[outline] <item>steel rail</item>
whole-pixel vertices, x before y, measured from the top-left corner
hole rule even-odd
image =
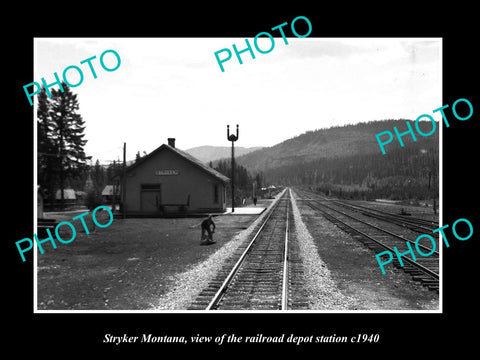
[[[289,205],[290,201],[287,202],[286,217],[286,221],[285,238],[284,247],[283,270],[282,289],[282,293],[281,310],[287,310],[288,304],[288,251],[289,229]],[[289,191],[289,195],[288,200],[291,197],[290,188]]]
[[[358,204],[353,205],[344,201],[337,199],[329,199],[322,196],[318,194],[314,194],[322,197],[322,200],[327,200],[345,207],[355,209],[359,211],[363,210],[370,214],[374,217],[381,217],[383,218],[388,217],[392,218],[409,225],[420,228],[423,230],[432,231],[432,228],[428,228],[421,225],[438,226],[438,221],[426,220],[421,218],[413,217],[405,218],[404,216],[373,208]]]
[[[334,219],[334,221],[340,222],[345,226],[365,237],[393,253],[395,253],[393,249],[374,238],[357,229],[323,210],[307,201],[306,203],[312,208],[317,210],[321,212],[328,218]],[[405,261],[414,266],[418,268],[430,276],[437,280],[439,279],[439,274],[438,274],[415,261],[406,257],[401,261]]]
[[[400,239],[408,242],[414,245],[415,245],[415,241],[410,240],[400,235],[391,232],[385,229],[383,229],[375,225],[363,220],[359,219],[341,211],[337,209],[331,207],[325,204],[321,204],[321,206],[323,206],[331,210],[339,213],[354,220],[383,232]],[[416,246],[425,250],[430,251],[432,250],[423,245],[419,244],[416,245]],[[322,200],[310,199],[304,201],[314,201],[317,203]],[[433,253],[439,256],[439,252],[435,250]]]
[[[249,244],[235,264],[212,299],[209,303],[205,310],[212,310],[220,301],[227,290],[229,285],[238,271],[250,250],[272,215],[273,213],[279,205],[280,201],[285,196],[286,188],[280,197],[279,195],[277,202],[273,205],[265,219]]]
[[[364,224],[395,237],[399,238],[425,250],[431,251],[431,249],[420,244],[415,245],[415,241],[410,240],[402,236],[381,228],[375,225],[360,219],[354,217],[350,215],[339,210],[333,208],[329,206],[322,204],[322,206],[324,206],[343,215],[353,219]],[[439,252],[435,250],[433,253],[439,256]]]
[[[430,220],[426,220],[421,218],[413,217],[405,218],[404,216],[373,208],[358,204],[354,205],[338,199],[330,199],[323,196],[315,193],[314,195],[321,198],[321,200],[325,200],[339,205],[348,208],[361,212],[363,211],[368,212],[364,215],[370,215],[377,218],[385,220],[391,220],[387,218],[392,218],[403,224],[396,223],[399,225],[405,226],[410,225],[421,229],[425,231],[431,231],[435,229],[426,226],[438,226],[438,221]],[[310,195],[310,191],[300,190],[302,192]],[[315,198],[311,198],[311,200],[316,200]]]
[[[369,208],[358,204],[354,205],[350,204],[337,200],[332,200],[332,202],[341,206],[361,212],[368,216],[376,217],[381,220],[389,221],[405,227],[415,227],[420,229],[423,231],[428,231],[430,232],[435,229],[428,227],[423,225],[434,225],[435,227],[435,222],[418,218],[404,218],[400,215],[394,214],[376,209]]]

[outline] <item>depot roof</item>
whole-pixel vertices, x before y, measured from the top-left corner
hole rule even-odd
[[[191,163],[193,165],[197,167],[225,183],[229,182],[230,179],[202,162],[186,152],[168,144],[164,144],[159,147],[147,155],[138,160],[133,164],[127,167],[126,171],[129,172],[136,168],[151,158],[156,154],[162,151],[170,151],[176,153],[177,155]]]

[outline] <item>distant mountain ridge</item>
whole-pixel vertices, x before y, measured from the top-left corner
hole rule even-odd
[[[386,156],[396,149],[401,148],[392,128],[396,126],[400,132],[407,131],[406,121],[411,122],[412,128],[416,129],[412,120],[399,120],[385,120],[373,121],[351,125],[339,126],[311,131],[305,133],[284,141],[271,147],[266,147],[235,158],[237,163],[245,167],[252,172],[264,171],[281,167],[324,159],[341,158],[360,155],[377,155],[381,157]],[[405,147],[412,146],[416,147],[428,146],[438,143],[438,130],[428,138],[416,134],[417,141],[413,142],[412,138],[409,134],[402,137]],[[383,155],[377,142],[375,135],[386,130],[393,132],[393,141],[385,146],[387,155]]]
[[[236,158],[236,163],[245,168],[252,174],[260,174],[260,178],[267,184],[277,184],[295,186],[306,186],[312,189],[343,198],[409,200],[429,199],[433,203],[438,200],[439,178],[439,131],[427,137],[423,137],[414,131],[416,142],[408,132],[407,121],[414,130],[416,125],[413,120],[381,120],[310,131],[268,148],[264,148]],[[383,156],[375,135],[385,131],[393,132],[393,141],[385,146],[386,154]],[[402,135],[403,146],[402,148],[394,132],[394,126]],[[421,124],[420,129],[429,129],[430,124]],[[441,124],[437,124],[438,130]]]
[[[296,186],[306,186],[328,194],[341,197],[369,199],[383,198],[396,200],[401,199],[438,199],[439,179],[439,130],[426,137],[422,136],[414,130],[416,142],[408,132],[407,122],[415,129],[414,120],[380,120],[309,131],[270,147],[246,149],[247,153],[243,155],[245,148],[236,148],[236,164],[250,173],[252,177],[259,177],[263,184],[276,184]],[[229,166],[230,147],[217,147],[206,146],[188,150],[192,155],[204,161],[212,161],[214,167]],[[385,131],[391,131],[393,138],[392,142],[384,146],[387,154],[383,155],[375,135]],[[399,142],[394,131],[394,126],[402,134],[403,148]],[[426,133],[431,124],[421,124],[420,128]],[[437,123],[437,130],[442,125]],[[219,160],[226,159],[226,163]]]
[[[206,145],[192,148],[185,150],[185,151],[201,161],[205,163],[212,162],[220,159],[227,158],[231,157],[231,146],[212,146]],[[235,157],[242,156],[254,151],[262,149],[262,147],[252,147],[248,148],[235,146]]]

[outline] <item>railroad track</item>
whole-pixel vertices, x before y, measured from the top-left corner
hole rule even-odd
[[[252,238],[247,241],[224,265],[215,278],[200,294],[189,309],[220,310],[278,310],[299,309],[307,307],[303,294],[303,270],[296,241],[290,230],[293,219],[291,212],[290,192],[287,188],[265,217]]]
[[[420,228],[406,224],[398,219],[393,218],[378,211],[367,211],[368,208],[351,205],[333,200],[326,201],[322,196],[303,191],[296,191],[299,196],[298,200],[302,201],[308,206],[316,211],[320,212],[323,216],[356,239],[361,241],[376,253],[388,250],[394,254],[393,246],[397,248],[401,254],[409,249],[405,243],[409,241],[413,249]],[[439,253],[436,251],[428,257],[417,256],[414,262],[409,255],[401,257],[404,263],[403,268],[395,256],[392,263],[412,276],[414,280],[418,281],[429,289],[439,291]],[[431,234],[431,228],[426,226],[422,233],[428,233],[434,237],[438,248],[438,235]],[[431,248],[418,244],[419,248],[425,253],[430,253]]]
[[[338,200],[330,200],[330,202],[341,206],[347,209],[355,211],[367,216],[393,223],[419,233],[429,233],[433,230],[439,227],[438,221],[433,221],[415,217],[392,213],[385,211],[367,207],[359,204],[353,204]]]

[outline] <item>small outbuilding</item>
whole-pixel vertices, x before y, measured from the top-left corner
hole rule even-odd
[[[76,195],[74,190],[72,189],[64,189],[63,191],[63,195],[65,200],[76,200]],[[56,199],[59,200],[60,200],[62,195],[62,192],[59,188],[56,193]]]
[[[77,198],[74,190],[72,189],[63,189],[63,192],[64,204],[68,206],[75,205],[76,203]],[[55,198],[57,203],[61,202],[62,194],[62,190],[58,189],[56,193],[56,197]]]
[[[226,211],[226,184],[231,180],[189,154],[175,147],[175,139],[169,137],[168,144],[162,145],[130,166],[126,169],[125,190],[122,194],[122,203],[127,216],[165,216],[175,214],[217,213]]]
[[[115,185],[106,185],[102,191],[101,195],[105,203],[112,203],[114,199],[115,198],[119,199],[120,194],[119,190],[119,186]]]

